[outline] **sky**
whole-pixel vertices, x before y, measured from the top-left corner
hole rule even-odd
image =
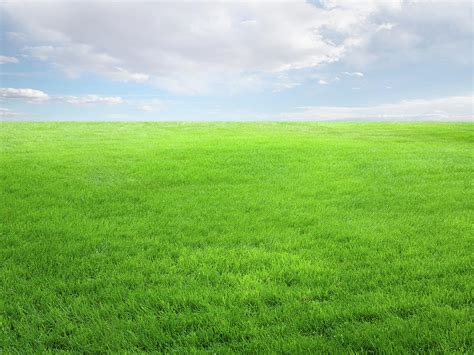
[[[361,1],[342,0],[228,1],[24,1],[0,0],[0,120],[105,121],[150,121],[371,120],[415,120],[470,121],[474,119],[474,47],[473,2],[464,0],[438,1],[407,0]]]

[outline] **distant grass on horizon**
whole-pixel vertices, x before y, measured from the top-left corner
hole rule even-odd
[[[0,238],[0,352],[65,351],[90,352],[140,351],[297,353],[312,352],[473,352],[473,324],[472,310],[474,123],[40,123],[4,123],[0,124]]]

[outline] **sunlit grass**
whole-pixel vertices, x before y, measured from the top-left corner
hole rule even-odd
[[[472,200],[474,124],[467,123],[414,124],[388,123],[186,123],[1,123],[0,130],[1,225],[0,284],[1,297],[0,350],[21,352],[66,350],[86,352],[108,351],[168,351],[311,352],[380,351],[400,353],[427,351],[472,351]]]

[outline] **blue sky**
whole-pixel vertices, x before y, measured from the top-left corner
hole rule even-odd
[[[0,120],[323,120],[473,120],[473,6],[471,1],[344,1],[340,0],[300,1],[141,1],[6,1],[0,5]]]

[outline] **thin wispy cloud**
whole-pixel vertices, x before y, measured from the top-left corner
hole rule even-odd
[[[55,98],[71,104],[83,105],[90,104],[100,104],[113,105],[120,104],[124,102],[121,97],[113,96],[113,97],[93,95],[87,95],[83,96],[67,96]]]
[[[13,110],[1,107],[0,108],[0,120],[3,119],[16,118],[22,115],[22,113],[14,111]]]
[[[0,55],[0,64],[7,64],[14,63],[18,63],[18,59],[16,57]]]
[[[405,100],[395,103],[370,106],[316,106],[302,107],[293,112],[281,114],[281,118],[295,120],[383,120],[440,120],[444,121],[449,120],[457,121],[464,120],[469,120],[473,118],[472,110],[474,105],[474,96],[457,96],[455,97],[447,97],[428,100],[419,99],[409,100]]]
[[[336,76],[336,77],[329,79],[319,79],[318,82],[319,85],[329,85],[336,82],[340,81],[340,78]]]
[[[156,100],[147,101],[143,102],[137,106],[138,109],[144,112],[146,112],[150,113],[162,111],[166,107],[166,103],[160,100],[154,99]]]
[[[364,73],[360,72],[344,72],[342,73],[348,76],[350,76],[363,77],[364,75]]]
[[[59,101],[71,104],[85,105],[86,104],[104,104],[111,105],[120,104],[124,102],[123,98],[116,96],[83,95],[81,96],[51,96],[42,91],[29,88],[0,88],[0,99],[7,100],[25,100],[29,102],[39,103],[49,101]]]

